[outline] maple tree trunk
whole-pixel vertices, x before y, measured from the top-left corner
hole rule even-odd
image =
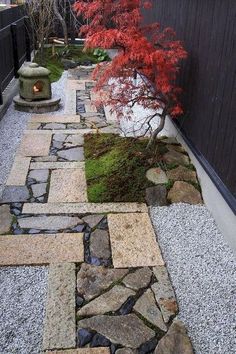
[[[54,12],[56,17],[57,17],[61,24],[63,29],[64,39],[64,43],[67,47],[68,45],[68,33],[67,26],[65,21],[61,15],[58,8],[58,0],[54,0],[53,5]]]
[[[165,123],[165,121],[167,114],[165,110],[163,110],[163,112],[160,117],[160,121],[159,125],[154,131],[152,134],[150,139],[149,140],[147,147],[147,149],[151,148],[151,147],[155,142],[157,138],[157,135],[163,130]]]

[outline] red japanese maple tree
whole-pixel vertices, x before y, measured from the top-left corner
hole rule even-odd
[[[110,106],[112,110],[116,112],[119,118],[125,116],[131,118],[135,104],[141,105],[148,111],[154,113],[148,115],[145,120],[146,129],[145,133],[152,132],[149,146],[154,142],[159,132],[163,129],[167,115],[175,117],[183,113],[178,97],[181,90],[175,83],[181,59],[186,58],[187,54],[181,42],[175,39],[175,33],[169,28],[161,30],[159,24],[143,25],[142,9],[151,8],[151,1],[141,0],[78,0],[75,5],[75,9],[78,15],[82,15],[87,22],[81,29],[81,34],[86,35],[86,48],[96,48],[109,49],[113,48],[117,49],[117,54],[111,62],[97,66],[94,72],[94,76],[97,80],[96,90],[105,89],[106,93],[103,97],[103,104]],[[159,127],[152,131],[151,121],[159,116]]]

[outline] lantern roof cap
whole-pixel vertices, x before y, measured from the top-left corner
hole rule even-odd
[[[48,77],[51,72],[46,68],[38,65],[37,63],[30,63],[29,65],[25,66],[22,67],[18,72],[19,75],[23,77],[33,78],[38,77],[36,78],[44,77]]]

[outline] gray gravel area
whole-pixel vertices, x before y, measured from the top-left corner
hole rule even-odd
[[[0,198],[3,190],[12,165],[14,160],[14,156],[17,148],[20,143],[23,133],[28,121],[31,114],[23,112],[16,111],[14,108],[14,104],[12,103],[3,118],[0,122]],[[67,76],[67,72],[64,72],[60,80],[52,84],[52,89],[53,95],[61,97],[61,107],[59,111],[48,114],[63,114],[64,110],[65,96],[65,84]]]
[[[43,332],[43,322],[45,311],[45,303],[46,299],[48,270],[46,267],[5,267],[0,269],[0,301],[1,305],[0,314],[0,350],[1,354],[37,354],[41,353],[42,338]]]
[[[187,326],[196,354],[236,354],[236,349],[236,318],[235,314],[236,306],[236,263],[233,252],[225,242],[215,223],[213,218],[205,206],[199,205],[195,206],[184,204],[174,204],[169,207],[154,207],[150,209],[151,218],[158,236],[158,241],[162,250],[176,294],[180,309],[179,319],[183,320]]]

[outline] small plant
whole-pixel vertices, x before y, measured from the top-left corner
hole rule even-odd
[[[99,48],[96,48],[93,52],[93,54],[97,59],[99,62],[108,61],[110,59],[108,54],[107,51],[104,50]]]

